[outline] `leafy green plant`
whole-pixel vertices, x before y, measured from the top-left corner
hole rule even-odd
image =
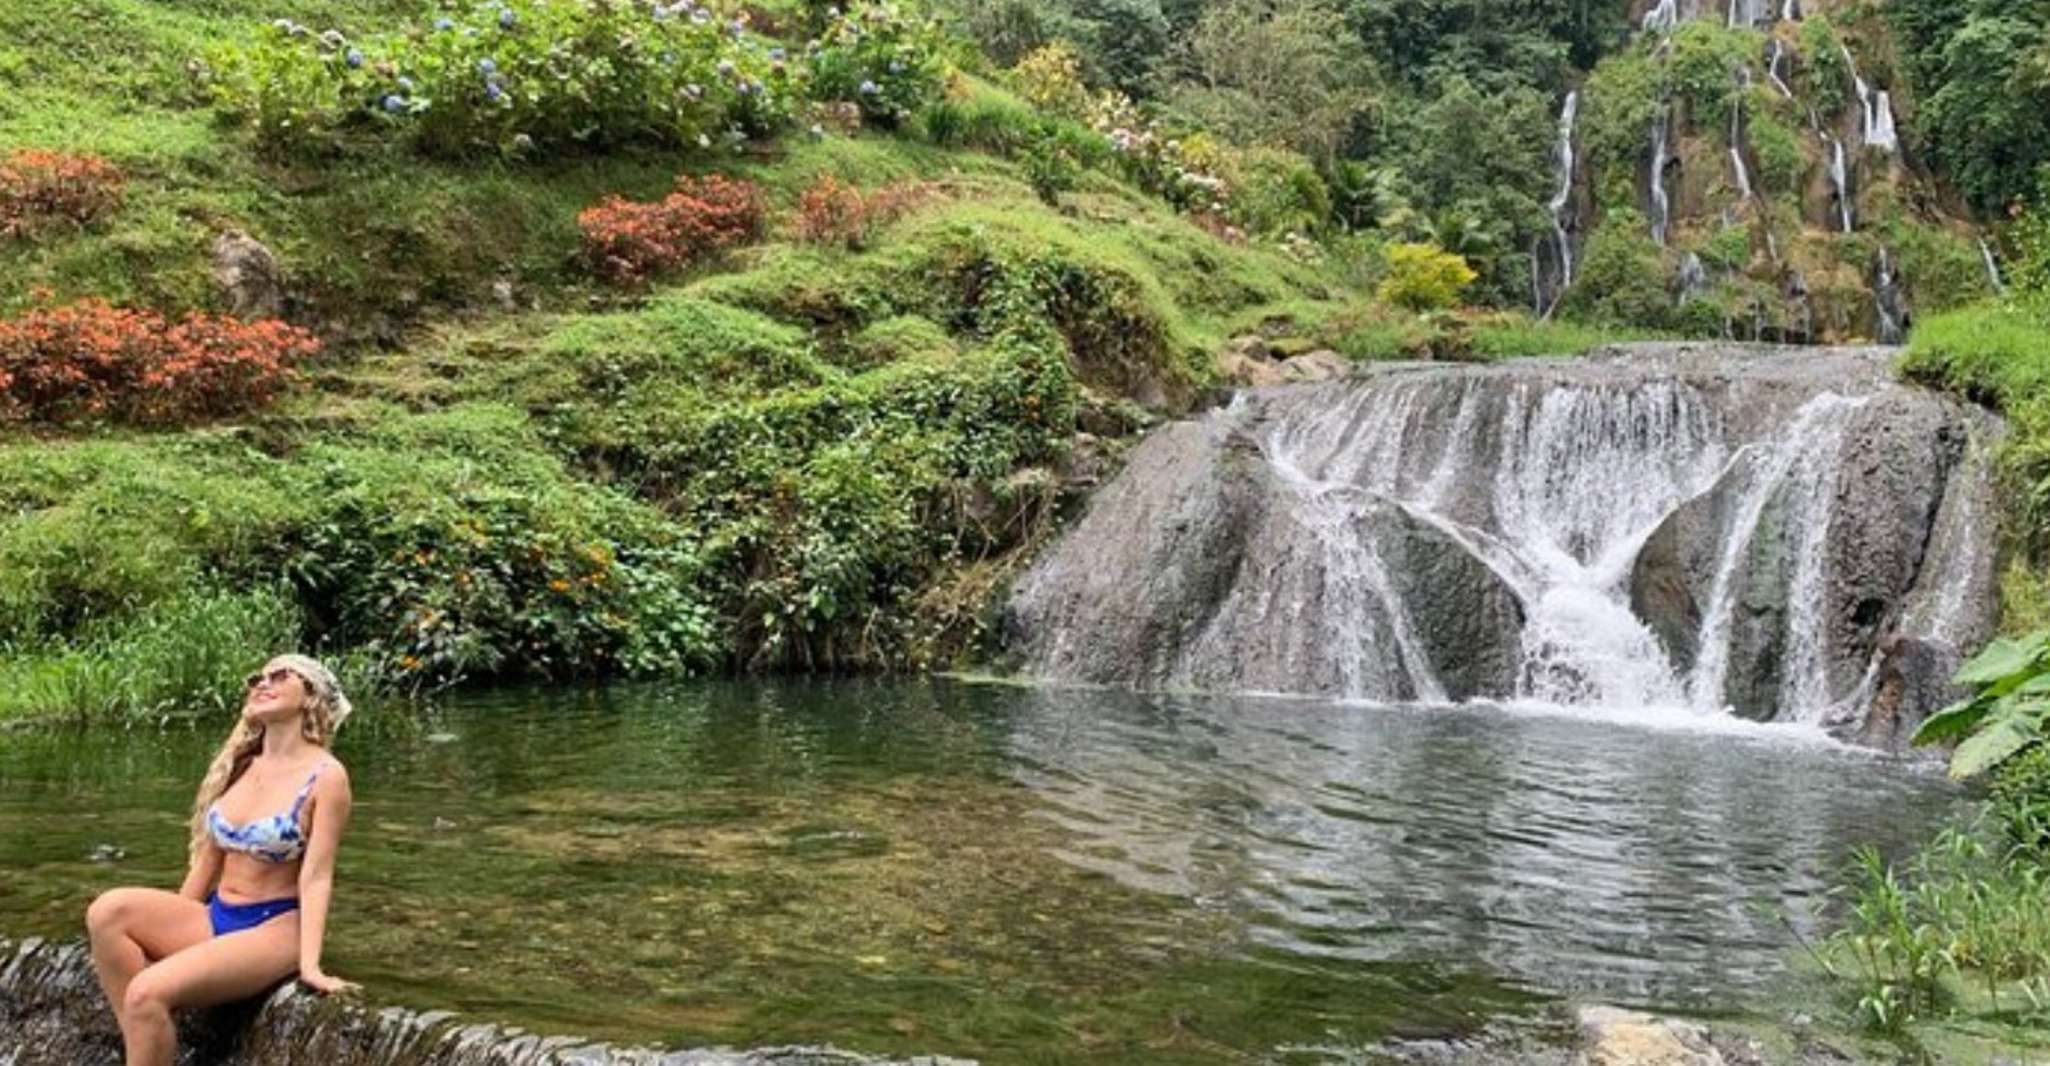
[[[1377,290],[1378,297],[1388,303],[1415,311],[1435,310],[1453,306],[1466,286],[1478,276],[1460,256],[1442,250],[1433,245],[1411,243],[1394,245],[1387,252],[1387,273]]]
[[[1916,732],[1913,742],[1919,745],[1953,742],[1958,744],[1950,763],[1950,774],[1957,778],[1971,777],[1997,766],[2042,738],[2045,720],[2050,717],[2050,629],[2015,638],[1996,639],[1959,669],[1954,678],[1955,683],[1977,689],[1971,697],[1931,715]]]

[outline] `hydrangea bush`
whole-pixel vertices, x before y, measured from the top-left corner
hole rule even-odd
[[[939,51],[940,35],[936,24],[889,4],[860,4],[848,9],[830,8],[823,33],[807,46],[808,90],[817,101],[847,101],[858,105],[865,119],[891,129],[941,97],[945,84],[945,64]]]
[[[219,48],[198,70],[219,106],[252,122],[261,140],[276,149],[328,149],[355,136],[405,139],[431,154],[458,155],[494,150],[509,154],[638,143],[709,148],[772,132],[789,121],[796,85],[791,66],[779,49],[750,34],[745,15],[729,15],[695,1],[632,3],[599,0],[470,0],[423,24],[353,37],[280,19],[250,43]]]

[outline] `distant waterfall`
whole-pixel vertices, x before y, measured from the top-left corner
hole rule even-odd
[[[1861,75],[1855,60],[1847,45],[1840,45],[1841,53],[1852,76],[1861,111],[1860,133],[1863,145],[1892,155],[1898,151],[1898,139],[1889,91],[1873,88]]]
[[[1741,203],[1750,203],[1754,198],[1754,192],[1743,151],[1744,140],[1741,103],[1732,104],[1729,134],[1729,156],[1732,166],[1733,175]],[[1748,89],[1751,83],[1750,68],[1740,68],[1738,80],[1740,87]]]
[[[1778,37],[1768,39],[1766,59],[1767,75],[1770,82],[1786,99],[1792,100],[1796,97],[1786,80],[1783,69],[1784,64],[1789,57],[1789,53],[1784,44]]]
[[[1831,146],[1827,165],[1829,178],[1839,214],[1841,230],[1844,234],[1854,232],[1854,207],[1846,151],[1841,139],[1831,132],[1823,134]]]
[[[1681,19],[1677,0],[1659,0],[1646,14],[1641,23],[1642,31],[1654,33],[1667,33],[1676,27]]]
[[[1901,344],[1905,339],[1907,313],[1897,271],[1888,249],[1882,247],[1879,251],[1874,280],[1874,291],[1878,328],[1878,340],[1884,344]]]
[[[1573,281],[1575,268],[1573,247],[1568,225],[1571,220],[1571,202],[1577,163],[1574,141],[1580,94],[1575,89],[1567,94],[1558,120],[1554,162],[1558,188],[1547,205],[1553,231],[1551,262],[1557,266],[1551,286],[1544,285],[1544,262],[1536,263],[1534,271],[1535,313],[1548,318]]]
[[[1988,240],[1982,236],[1977,241],[1991,289],[1998,294],[2005,294],[2006,286],[1996,258]]]
[[[1671,213],[1670,199],[1665,184],[1665,171],[1670,158],[1670,136],[1671,104],[1662,105],[1653,122],[1651,129],[1651,153],[1648,183],[1651,219],[1651,236],[1660,247],[1667,244]]]

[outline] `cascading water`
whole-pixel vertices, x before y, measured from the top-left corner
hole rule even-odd
[[[1744,143],[1741,106],[1732,106],[1729,136],[1729,156],[1732,166],[1733,178],[1736,185],[1741,203],[1750,203],[1754,198],[1754,192],[1742,147]],[[1741,88],[1748,89],[1751,83],[1749,68],[1740,68],[1739,83]]]
[[[1766,59],[1767,78],[1781,95],[1790,101],[1796,97],[1785,78],[1784,65],[1789,57],[1789,53],[1784,44],[1779,38],[1773,37],[1768,40]]]
[[[1832,133],[1824,133],[1825,139],[1829,142],[1830,150],[1827,167],[1834,200],[1837,208],[1842,233],[1854,232],[1853,202],[1846,151],[1841,139]]]
[[[1205,420],[1176,424],[1142,446],[1080,524],[1018,584],[1005,620],[1008,638],[1033,676],[1178,688],[1299,692],[1380,700],[1487,699],[1662,714],[1678,722],[1731,709],[1751,717],[1830,725],[1903,638],[1963,645],[1989,629],[1991,596],[1970,595],[1944,634],[1895,628],[1925,565],[1958,568],[1981,587],[1992,575],[1991,533],[1947,534],[1944,560],[1924,555],[1933,519],[1955,492],[1987,492],[1986,470],[1957,458],[1985,415],[1891,381],[1884,352],[1824,349],[1781,360],[1676,345],[1623,361],[1387,372],[1365,381],[1251,393]]]
[[[1665,173],[1670,157],[1670,127],[1671,111],[1669,104],[1661,107],[1651,126],[1651,153],[1648,183],[1652,239],[1660,246],[1666,245],[1670,221],[1670,200],[1665,184]]]
[[[1542,272],[1534,269],[1534,284],[1536,288],[1536,313],[1541,317],[1548,317],[1573,281],[1575,264],[1568,224],[1571,220],[1571,201],[1576,171],[1576,153],[1574,144],[1580,92],[1573,90],[1566,95],[1558,122],[1554,161],[1558,187],[1547,206],[1554,234],[1552,253],[1557,272],[1548,292],[1543,283]]]
[[[1877,332],[1879,341],[1884,344],[1901,344],[1905,339],[1905,326],[1907,314],[1897,272],[1888,249],[1883,247],[1879,250],[1874,279],[1875,306],[1878,321]]]
[[[1659,33],[1669,32],[1677,26],[1680,20],[1678,0],[1660,0],[1646,13],[1641,23],[1642,30],[1646,32]]]
[[[1780,17],[1782,21],[1800,21],[1803,17],[1803,11],[1800,0],[1784,0],[1781,8]]]
[[[1891,154],[1898,151],[1899,143],[1889,92],[1885,90],[1876,90],[1867,111],[1869,121],[1864,134],[1864,141],[1867,146]]]
[[[1706,293],[1708,286],[1708,278],[1705,264],[1698,254],[1691,251],[1682,256],[1677,277],[1679,302],[1684,303],[1699,298]]]
[[[1860,132],[1862,145],[1890,154],[1898,151],[1898,138],[1889,92],[1876,89],[1865,81],[1848,46],[1840,44],[1841,54],[1851,74],[1859,101],[1861,114]]]
[[[1729,0],[1727,27],[1731,29],[1749,28],[1768,19],[1767,0]]]
[[[1982,236],[1977,241],[1991,289],[1998,294],[2005,294],[2006,286],[1996,258],[1988,240]]]

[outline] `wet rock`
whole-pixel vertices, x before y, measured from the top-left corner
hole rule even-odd
[[[265,245],[242,231],[231,229],[219,235],[213,246],[212,278],[230,314],[244,318],[275,318],[284,311],[286,297],[283,275],[276,257]]]
[[[1339,379],[1348,375],[1352,368],[1351,361],[1333,350],[1319,349],[1289,358],[1280,365],[1280,373],[1282,380],[1290,382],[1313,382]]]
[[[1897,753],[1906,752],[1919,725],[1930,713],[1968,695],[1968,690],[1949,681],[1964,658],[1958,649],[1950,645],[1898,634],[1882,647],[1870,706],[1854,738],[1860,744]]]
[[[1611,1007],[1598,1006],[1582,1008],[1578,1016],[1581,1039],[1580,1066],[1730,1066],[1704,1029],[1691,1024]]]
[[[447,1011],[415,1012],[396,1007],[371,1008],[346,998],[322,998],[288,982],[266,996],[229,1007],[180,1014],[181,1066],[682,1066],[974,1066],[971,1061],[931,1055],[892,1060],[826,1047],[671,1049],[623,1047],[484,1024],[465,1024]],[[32,939],[0,945],[0,1059],[9,1066],[118,1066],[122,1059],[118,1036],[82,944],[52,944]]]

